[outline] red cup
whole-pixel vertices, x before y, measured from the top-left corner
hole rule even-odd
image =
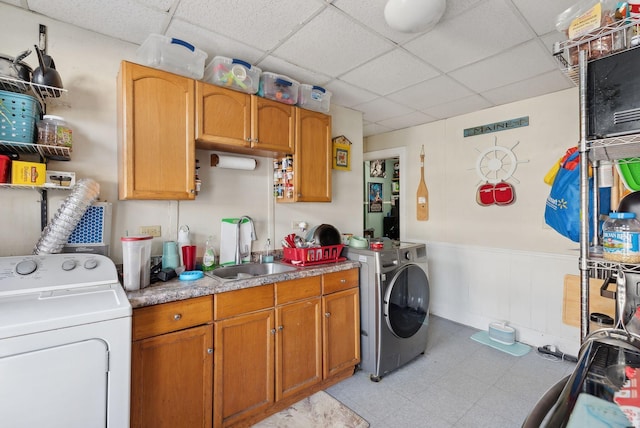
[[[183,260],[185,267],[185,271],[192,271],[195,269],[196,247],[195,245],[186,245],[182,247]]]
[[[4,155],[0,155],[0,183],[8,183],[10,182],[11,160],[8,156]]]

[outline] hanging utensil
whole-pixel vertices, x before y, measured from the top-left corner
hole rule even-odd
[[[428,191],[424,177],[424,145],[422,145],[420,156],[420,165],[421,169],[420,180],[416,196],[417,200],[417,221],[426,221],[429,219],[428,198]]]
[[[628,333],[626,328],[624,319],[625,317],[626,295],[626,277],[624,272],[620,269],[617,274],[617,278],[616,282],[617,286],[616,296],[617,310],[617,323],[616,327],[623,330]]]

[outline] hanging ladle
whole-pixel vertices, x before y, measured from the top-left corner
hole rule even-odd
[[[53,60],[50,56],[44,54],[38,47],[34,45],[39,61],[39,67],[34,70],[32,76],[32,81],[34,84],[56,88],[63,88],[62,80],[54,65]],[[48,96],[46,95],[57,97],[60,95],[60,91],[52,90],[54,91],[48,91],[43,88],[37,88],[41,96]]]

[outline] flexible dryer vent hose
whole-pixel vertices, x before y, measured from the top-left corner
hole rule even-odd
[[[75,185],[68,196],[58,210],[54,217],[44,229],[33,251],[34,254],[51,254],[60,253],[80,220],[90,205],[98,198],[100,190],[99,184],[95,181],[91,179],[81,179]]]

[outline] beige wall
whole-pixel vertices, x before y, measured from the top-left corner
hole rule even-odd
[[[493,108],[433,123],[370,137],[365,139],[365,152],[403,146],[407,148],[408,162],[401,168],[407,176],[409,194],[403,207],[407,214],[407,239],[436,241],[544,252],[573,254],[578,245],[561,236],[544,224],[544,211],[545,201],[550,189],[542,180],[546,172],[569,147],[578,143],[579,135],[577,105],[577,90],[571,89],[544,96]],[[495,145],[512,149],[518,163],[510,183],[515,186],[516,200],[512,205],[483,207],[476,203],[476,191],[481,180],[475,169],[480,152]],[[430,219],[427,223],[415,221],[415,194],[419,181],[419,155],[422,144],[425,149],[425,176],[429,191]],[[463,129],[529,115],[530,126],[505,131],[464,138]]]
[[[116,78],[121,60],[134,60],[137,46],[61,23],[2,3],[0,8],[3,24],[1,52],[13,56],[38,42],[38,24],[47,24],[49,36],[48,53],[53,56],[68,93],[66,106],[49,106],[48,113],[63,116],[73,130],[74,142],[72,160],[68,162],[50,161],[48,169],[76,172],[78,178],[94,178],[101,186],[100,198],[113,203],[112,258],[117,262],[121,261],[120,237],[127,233],[136,234],[141,225],[162,225],[162,237],[153,239],[153,254],[161,254],[162,240],[176,240],[178,225],[188,224],[201,256],[206,237],[213,234],[219,247],[220,218],[249,215],[256,221],[258,240],[254,245],[253,250],[262,250],[267,237],[279,244],[282,237],[291,231],[291,220],[305,220],[311,224],[332,223],[342,231],[357,231],[362,225],[361,204],[362,150],[362,113],[338,107],[331,108],[334,136],[345,134],[352,142],[352,171],[333,171],[333,203],[274,205],[272,197],[272,160],[258,156],[256,171],[225,170],[209,167],[210,152],[197,151],[203,188],[196,201],[117,201],[117,186]],[[0,216],[3,220],[0,230],[0,256],[30,254],[40,235],[40,193],[34,190],[0,189]],[[50,218],[67,196],[68,192],[50,191]],[[36,68],[36,58],[33,53],[24,61]]]

